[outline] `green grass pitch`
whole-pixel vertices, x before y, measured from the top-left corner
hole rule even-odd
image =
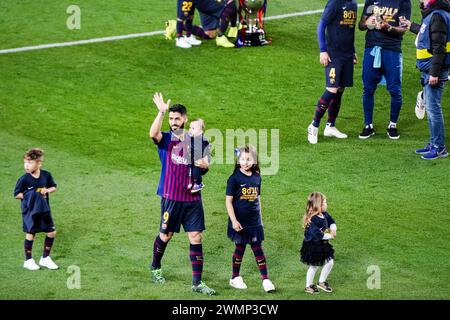
[[[266,21],[266,29],[273,42],[271,46],[226,50],[209,41],[189,50],[181,50],[161,35],[109,42],[0,55],[0,220],[1,224],[0,299],[367,299],[450,299],[450,215],[449,159],[425,162],[412,152],[428,140],[428,122],[415,119],[414,111],[415,97],[420,88],[418,71],[414,67],[414,35],[406,34],[403,44],[403,107],[398,125],[402,137],[397,141],[388,140],[385,131],[389,118],[389,95],[383,86],[377,90],[374,122],[377,135],[366,141],[356,138],[363,125],[361,63],[355,68],[355,86],[346,90],[338,123],[339,129],[349,134],[347,140],[324,138],[320,129],[319,144],[311,147],[306,140],[306,129],[312,117],[317,99],[324,90],[324,75],[320,64],[315,30],[320,14]],[[163,260],[163,270],[168,281],[164,286],[151,284],[148,267],[159,222],[159,198],[155,195],[160,169],[156,149],[148,137],[148,130],[157,111],[150,98],[156,90],[163,92],[164,96],[187,106],[191,117],[204,117],[208,129],[215,128],[225,134],[226,129],[280,129],[280,163],[278,174],[263,177],[262,200],[266,237],[264,244],[270,276],[278,290],[271,295],[264,293],[251,249],[244,256],[242,274],[249,287],[245,292],[228,288],[233,245],[226,236],[227,216],[224,201],[226,182],[233,165],[215,165],[205,177],[204,204],[206,215],[204,281],[219,292],[215,298],[190,293],[191,272],[187,237],[183,232],[174,236]],[[175,1],[159,0],[137,1],[76,1],[81,9],[81,30],[68,30],[66,9],[73,1],[7,0],[0,2],[0,49],[161,30],[165,20],[175,16]],[[47,152],[43,168],[52,172],[59,190],[51,196],[52,210],[58,232],[52,255],[60,270],[31,272],[23,269],[23,237],[19,202],[11,196],[15,182],[23,172],[22,156],[25,150],[37,145]],[[339,235],[333,243],[336,253],[335,265],[329,279],[336,292],[312,297],[303,293],[306,267],[299,262],[298,253],[303,236],[300,221],[308,193],[319,190],[328,196],[329,211],[337,221]],[[269,0],[268,16],[323,8],[326,1],[286,0]],[[367,287],[369,266],[378,266],[381,273],[381,288],[372,290]],[[69,266],[79,266],[81,274],[81,289],[68,289]],[[364,45],[364,33],[357,30],[356,48],[361,61]],[[443,98],[444,119],[450,120],[448,85]],[[44,236],[39,234],[34,246],[34,258],[40,257]],[[413,16],[418,20],[418,8],[413,1]]]

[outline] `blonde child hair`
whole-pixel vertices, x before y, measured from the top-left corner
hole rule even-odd
[[[313,192],[308,196],[306,207],[305,214],[303,217],[303,228],[307,228],[311,222],[312,217],[313,217],[318,214],[322,213],[322,206],[324,202],[326,199],[325,195],[320,192]]]

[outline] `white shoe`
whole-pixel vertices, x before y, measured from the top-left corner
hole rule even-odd
[[[239,289],[247,289],[247,286],[243,280],[244,279],[240,276],[234,278],[229,280],[229,285],[234,288]]]
[[[317,144],[318,140],[318,128],[314,126],[312,125],[314,124],[310,124],[308,127],[308,139],[309,143],[313,144]]]
[[[39,264],[40,266],[45,267],[52,270],[58,269],[58,267],[53,261],[50,256],[48,256],[44,258],[42,256],[39,262]]]
[[[182,48],[190,48],[193,46],[189,43],[188,43],[185,37],[180,37],[176,39],[176,46]]]
[[[191,45],[199,45],[203,42],[195,38],[195,36],[191,34],[189,37],[187,37],[185,36],[186,41]]]
[[[424,119],[425,115],[425,101],[422,97],[422,91],[420,91],[417,95],[415,110],[416,117],[419,119]]]
[[[264,279],[262,283],[262,285],[266,293],[267,292],[269,293],[275,291],[275,287],[273,283],[268,279]]]
[[[324,130],[324,136],[329,137],[335,137],[340,139],[344,139],[348,137],[347,136],[346,134],[339,131],[336,127],[331,127],[333,126],[326,125],[325,129]]]
[[[39,270],[40,268],[36,263],[34,259],[33,258],[27,259],[29,260],[24,261],[23,267],[29,270],[36,271],[34,270]]]

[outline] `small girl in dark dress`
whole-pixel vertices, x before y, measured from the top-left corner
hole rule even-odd
[[[247,243],[249,244],[255,256],[256,260],[261,276],[263,289],[267,292],[271,292],[275,290],[273,283],[269,280],[266,261],[262,246],[264,235],[260,204],[260,197],[261,177],[255,149],[250,144],[237,149],[237,157],[234,172],[229,178],[227,183],[226,198],[226,206],[229,218],[228,221],[228,236],[235,244],[235,250],[232,256],[232,276],[229,282],[230,286],[239,289],[246,289],[247,286],[240,275],[240,268]]]
[[[329,240],[336,238],[336,225],[334,220],[327,211],[327,203],[326,198],[321,192],[312,192],[307,199],[306,212],[303,218],[303,227],[305,228],[303,244],[300,253],[300,260],[309,266],[306,276],[306,283],[305,292],[312,294],[319,293],[318,288],[326,292],[332,292],[332,288],[328,284],[326,280],[334,264],[334,248],[329,244]],[[314,276],[319,266],[323,266],[319,279],[318,285],[314,285]]]

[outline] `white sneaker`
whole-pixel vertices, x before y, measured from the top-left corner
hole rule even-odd
[[[243,280],[244,279],[240,276],[234,278],[229,280],[229,285],[234,288],[239,289],[247,289],[247,286]]]
[[[269,293],[275,291],[275,287],[273,283],[268,279],[264,279],[262,283],[262,285],[266,293],[267,292]]]
[[[36,263],[34,259],[33,258],[27,259],[29,260],[24,261],[23,267],[29,270],[36,271],[34,270],[39,270],[40,268]]]
[[[188,43],[185,37],[180,37],[176,39],[176,46],[182,48],[190,48],[193,46],[189,43]]]
[[[58,267],[53,261],[50,256],[46,256],[48,257],[41,257],[40,262],[39,260],[39,265],[43,267],[45,267],[52,270],[58,269]]]
[[[318,128],[314,126],[312,125],[314,124],[310,124],[308,127],[308,140],[310,144],[317,144],[318,140]]]
[[[420,91],[417,95],[415,110],[416,117],[419,119],[424,119],[425,115],[425,101],[422,97],[422,91]]]
[[[341,132],[335,127],[331,127],[333,126],[326,125],[325,129],[324,130],[324,136],[329,137],[335,137],[340,139],[344,139],[347,138],[347,134]]]
[[[185,36],[186,41],[191,45],[199,45],[203,42],[195,38],[195,36],[191,34],[189,37],[187,37]]]

